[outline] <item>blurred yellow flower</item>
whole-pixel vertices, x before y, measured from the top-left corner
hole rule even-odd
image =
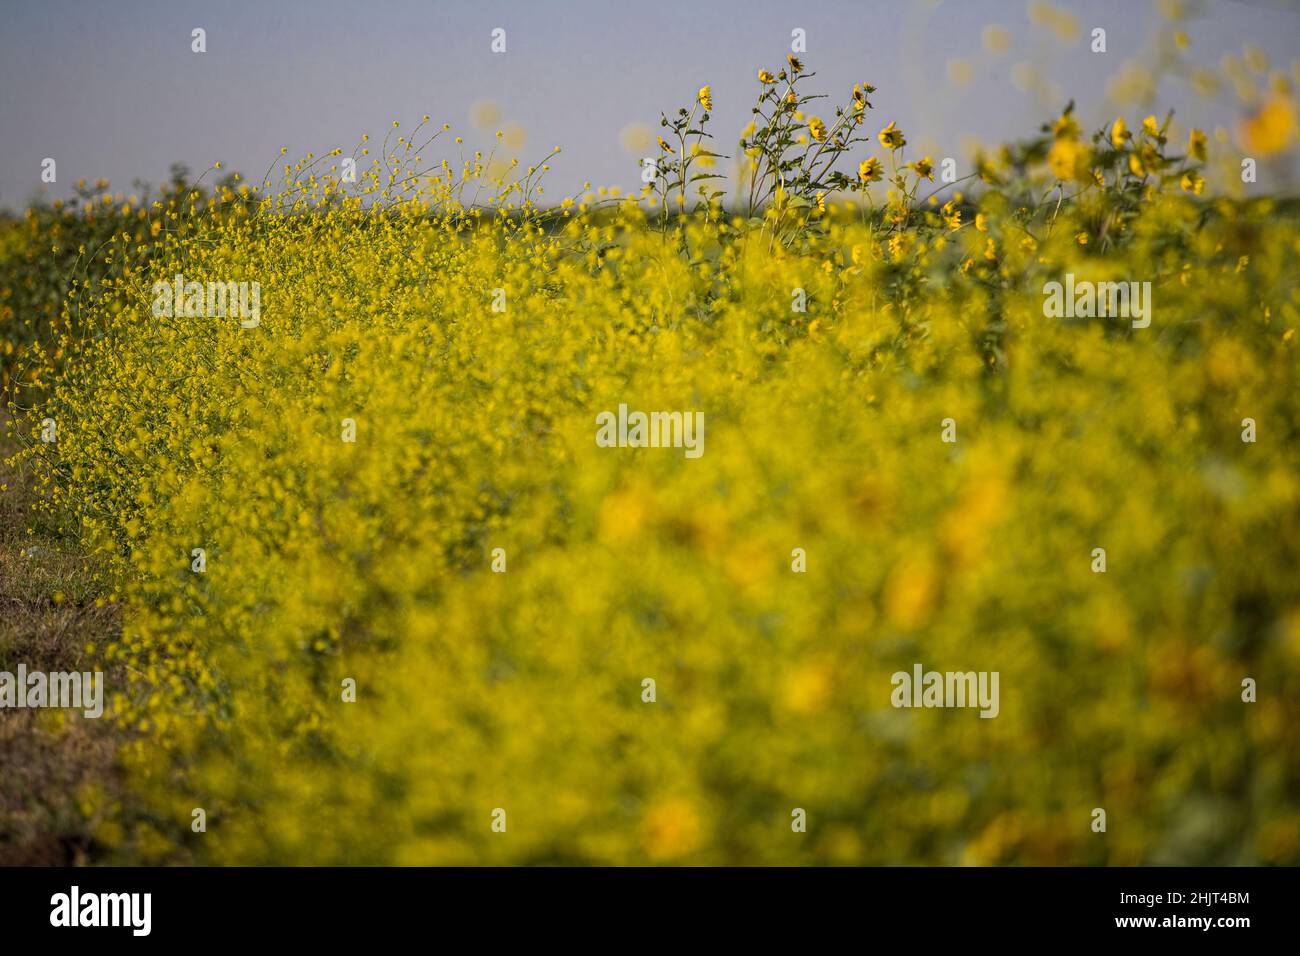
[[[1113,122],[1110,134],[1110,141],[1113,146],[1118,149],[1122,148],[1131,139],[1132,135],[1128,129],[1125,121],[1123,117],[1119,117]]]
[[[1058,139],[1053,144],[1047,156],[1047,162],[1053,176],[1062,181],[1087,181],[1090,177],[1091,150],[1079,141],[1071,139]]]
[[[1010,49],[1011,43],[1010,35],[1006,29],[997,25],[990,24],[984,27],[982,34],[982,42],[984,49],[990,53],[997,55],[1005,54]]]
[[[1261,108],[1239,125],[1239,138],[1244,149],[1254,156],[1269,157],[1286,149],[1291,143],[1295,135],[1296,125],[1296,104],[1289,96],[1275,93],[1267,98]]]
[[[700,824],[697,813],[690,802],[682,798],[670,798],[655,804],[646,812],[642,827],[642,844],[646,853],[652,860],[661,861],[679,858],[688,854],[696,848],[700,839]]]

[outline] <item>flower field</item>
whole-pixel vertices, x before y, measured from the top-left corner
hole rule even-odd
[[[76,793],[106,862],[429,864],[1293,864],[1300,862],[1300,282],[1300,209],[1284,199],[1205,190],[1218,145],[1158,114],[1086,129],[1068,108],[1027,139],[985,155],[941,196],[934,159],[909,149],[906,130],[873,112],[868,82],[825,101],[808,66],[793,58],[758,74],[754,123],[724,149],[711,136],[712,89],[663,116],[656,167],[639,193],[550,196],[544,181],[559,148],[524,166],[469,152],[437,122],[320,155],[285,156],[253,183],[219,169],[135,203],[86,189],[82,204],[33,214],[0,232],[14,464],[38,490],[33,520],[60,528],[94,556],[101,603],[121,608],[122,634],[86,636],[86,664],[124,677],[107,692],[124,786]],[[926,669],[1000,674],[996,720],[967,709],[905,709],[891,702],[891,674]],[[598,416],[621,408],[702,413],[701,451],[597,442]],[[1148,284],[1141,314],[1069,294],[1069,313],[1048,314],[1049,285]],[[214,315],[207,282],[248,284]],[[52,297],[48,251],[75,279]],[[734,158],[741,166],[734,195],[714,175]]]

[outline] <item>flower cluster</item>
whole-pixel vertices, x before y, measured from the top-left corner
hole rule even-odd
[[[231,863],[1231,863],[1300,860],[1300,575],[1300,427],[1295,213],[1268,201],[1209,200],[1198,187],[1205,137],[1170,156],[1167,120],[1082,133],[1069,109],[1036,138],[980,160],[978,194],[927,197],[934,159],[907,156],[903,130],[866,124],[868,83],[823,118],[810,113],[802,62],[762,73],[740,209],[728,211],[708,184],[710,87],[663,125],[660,191],[542,201],[546,160],[524,167],[479,154],[424,160],[439,130],[357,147],[358,181],[343,177],[340,153],[286,162],[275,180],[178,189],[113,220],[114,265],[63,301],[63,320],[28,349],[11,405],[50,512],[64,515],[110,572],[126,614],[121,640],[88,646],[89,657],[129,665],[109,709],[133,734],[122,755],[131,790],[113,828],[99,835],[110,857]],[[890,707],[891,674],[918,661],[943,669],[1000,672],[999,718]],[[703,411],[706,455],[600,447],[595,416],[622,405]],[[1068,272],[1083,279],[1151,282],[1155,320],[1144,330],[1116,317],[1046,319],[1042,285]],[[155,314],[152,289],[177,277],[261,283],[261,322]],[[1094,806],[1120,821],[1102,841],[1087,826]],[[207,808],[208,832],[190,832],[191,808]],[[38,441],[43,418],[59,422],[58,442]],[[1242,703],[1242,679],[1259,680],[1259,702]],[[1191,822],[1214,807],[1213,840]],[[807,811],[808,832],[791,833],[792,809]],[[497,807],[509,815],[506,835],[489,826]]]

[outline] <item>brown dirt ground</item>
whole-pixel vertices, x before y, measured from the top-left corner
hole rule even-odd
[[[35,516],[30,506],[35,496],[28,477],[5,461],[14,449],[7,421],[0,421],[0,486],[8,486],[0,491],[0,671],[14,672],[21,661],[30,670],[58,671],[95,670],[103,666],[88,659],[84,647],[90,641],[102,644],[121,633],[118,607],[96,604],[102,589],[76,539]],[[115,761],[119,733],[109,721],[84,719],[78,711],[0,709],[0,865],[74,865],[92,862],[96,856],[94,829],[98,821],[82,811],[83,796],[90,790],[98,791],[100,807],[120,789]],[[117,683],[112,673],[104,675],[109,689]]]

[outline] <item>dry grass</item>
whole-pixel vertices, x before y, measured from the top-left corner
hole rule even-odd
[[[110,795],[117,790],[115,728],[105,720],[85,720],[79,713],[0,709],[0,865],[63,865],[88,863],[97,858],[94,831],[98,821],[82,812],[81,799],[91,788]],[[12,449],[0,444],[0,484],[9,486],[0,495],[0,670],[13,672],[21,661],[30,670],[53,671],[95,669],[85,656],[85,644],[110,639],[120,631],[118,609],[96,604],[102,588],[75,539],[33,521],[30,504],[34,494],[25,477],[3,463]],[[105,674],[108,688],[118,684],[113,674]]]

